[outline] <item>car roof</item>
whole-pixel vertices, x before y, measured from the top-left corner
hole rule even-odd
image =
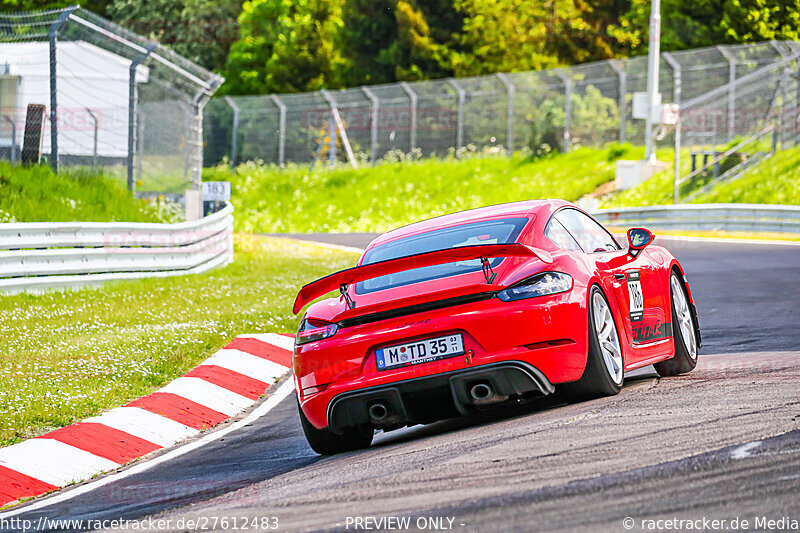
[[[504,218],[529,218],[533,215],[548,219],[552,213],[564,206],[574,206],[568,201],[557,199],[544,199],[542,200],[531,200],[500,204],[473,209],[440,216],[414,223],[385,233],[379,236],[371,242],[367,249],[410,236],[422,234],[435,230],[485,220]]]

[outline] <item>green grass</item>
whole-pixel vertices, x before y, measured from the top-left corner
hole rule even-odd
[[[0,222],[19,222],[114,221],[137,222],[174,222],[182,218],[177,209],[163,202],[159,204],[134,199],[117,179],[80,169],[67,169],[56,175],[47,166],[15,167],[6,162],[0,162]]]
[[[772,158],[763,162],[748,172],[740,179],[717,186],[707,194],[697,198],[695,203],[743,203],[800,205],[800,146],[775,153]]]
[[[690,203],[743,203],[800,205],[800,147],[795,147],[790,149],[779,151],[771,158],[753,167],[740,179],[718,185],[705,194],[697,196]],[[673,172],[671,168],[629,190],[604,199],[603,207],[628,207],[673,204]],[[688,174],[690,160],[688,152],[682,156],[682,175]]]
[[[595,190],[599,185],[614,179],[615,160],[621,157],[640,158],[642,149],[613,145],[602,149],[579,148],[570,153],[532,160],[521,157],[473,157],[466,159],[431,159],[410,163],[385,163],[376,167],[325,169],[309,172],[306,166],[283,169],[252,163],[241,164],[233,174],[226,165],[204,170],[204,180],[228,180],[232,182],[232,200],[236,210],[236,230],[261,233],[350,232],[378,232],[439,215],[482,206],[527,199],[556,198],[575,200]]]
[[[353,265],[356,255],[292,241],[237,236],[235,262],[206,274],[110,284],[104,288],[30,295],[0,296],[0,446],[10,444],[74,422],[146,394],[186,372],[239,334],[259,332],[295,332],[298,320],[290,311],[299,286],[327,273]]]

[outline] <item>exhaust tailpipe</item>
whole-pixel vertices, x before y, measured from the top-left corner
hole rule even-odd
[[[493,390],[488,384],[482,383],[478,383],[471,387],[470,391],[470,395],[473,400],[477,402],[484,401],[490,399],[494,394]]]
[[[388,407],[383,402],[379,402],[370,406],[368,410],[369,415],[370,419],[374,422],[380,422],[387,418],[389,411]]]

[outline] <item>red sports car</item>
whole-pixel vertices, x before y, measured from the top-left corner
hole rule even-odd
[[[559,199],[502,204],[438,217],[382,234],[369,245],[355,267],[335,273],[302,287],[295,302],[294,313],[318,297],[338,289],[341,295],[313,303],[304,314],[297,334],[294,355],[294,376],[302,426],[310,446],[321,455],[368,447],[376,429],[388,430],[469,413],[493,403],[560,391],[569,397],[584,398],[618,394],[626,371],[652,364],[663,377],[693,370],[701,342],[696,309],[681,265],[667,249],[653,245],[654,235],[645,228],[629,229],[627,246],[622,246],[610,232],[577,206]]]

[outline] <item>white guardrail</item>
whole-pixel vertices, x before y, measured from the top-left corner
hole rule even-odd
[[[591,213],[601,223],[611,226],[630,227],[641,226],[652,228],[689,230],[714,230],[760,232],[779,232],[796,233],[800,232],[800,206],[749,204],[688,204],[676,205],[595,210]]]
[[[198,220],[173,224],[143,223],[100,223],[86,222],[64,223],[0,223],[0,293],[35,292],[53,288],[67,288],[100,283],[112,280],[159,277],[199,273],[227,263],[233,258],[233,207],[229,204],[220,211]]]

